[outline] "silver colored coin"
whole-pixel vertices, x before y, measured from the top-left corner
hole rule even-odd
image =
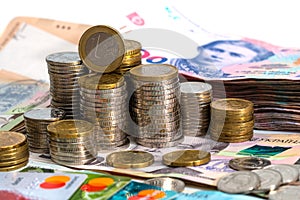
[[[56,121],[61,119],[64,117],[65,113],[62,109],[52,108],[39,108],[37,109],[33,109],[24,113],[24,118],[27,120],[47,121]]]
[[[46,62],[52,64],[62,64],[77,65],[82,63],[81,59],[80,58],[78,53],[76,52],[57,52],[59,53],[54,53],[47,56],[46,58]]]
[[[298,180],[299,176],[299,170],[295,167],[293,165],[283,164],[277,164],[275,165],[271,165],[264,168],[267,169],[272,169],[277,171],[281,174],[282,178],[282,183],[284,184],[292,182]]]
[[[278,189],[278,190],[270,192],[268,197],[269,197],[270,200],[289,200],[298,199],[300,196],[300,186],[292,186],[286,185],[288,186],[283,186]]]
[[[229,193],[249,193],[253,190],[258,188],[260,184],[260,180],[258,175],[256,173],[249,171],[239,171],[228,174],[222,177],[218,180],[217,185],[218,190]]]
[[[212,86],[210,84],[201,82],[185,82],[180,84],[181,92],[184,93],[201,93],[208,92],[212,90]]]
[[[256,173],[259,176],[260,180],[260,185],[257,190],[254,191],[256,192],[266,192],[270,191],[275,190],[280,186],[282,182],[282,178],[280,173],[277,171],[270,169],[260,169],[258,170],[253,170],[252,172]]]
[[[181,192],[183,191],[185,187],[185,183],[182,181],[178,179],[166,177],[160,177],[162,178],[157,178],[149,179],[143,182],[150,185],[157,186],[163,189],[164,190],[172,190],[177,192]]]
[[[255,157],[238,157],[240,158],[235,158],[230,160],[229,162],[229,166],[234,169],[237,170],[250,170],[261,169],[266,166],[271,165],[271,162],[268,160],[263,158]]]

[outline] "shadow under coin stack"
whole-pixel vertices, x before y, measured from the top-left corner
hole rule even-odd
[[[88,72],[87,68],[83,65],[81,60],[77,52],[61,52],[57,53],[51,54],[46,57],[46,61],[48,66],[48,71],[50,78],[50,85],[51,103],[51,107],[63,109],[66,113],[65,119],[75,118],[73,119],[79,118],[79,106],[80,100],[79,91],[79,87],[77,82],[79,77],[87,73]]]
[[[201,82],[185,82],[180,84],[181,94],[181,104],[182,126],[182,131],[184,135],[191,136],[202,136],[206,135],[209,126],[210,118],[210,105],[212,98],[212,87],[210,84]]]
[[[140,65],[130,70],[130,76],[134,91],[130,99],[130,114],[134,123],[130,127],[134,131],[129,133],[134,137],[137,143],[143,146],[157,148],[176,146],[183,141],[184,137],[180,129],[180,121],[181,117],[180,112],[180,86],[177,68],[171,65],[163,64],[151,64],[147,65]]]
[[[127,115],[128,111],[127,102],[127,95],[126,84],[123,76],[115,73],[105,74],[99,74],[95,73],[82,76],[79,80],[81,101],[80,105],[81,115],[85,120],[89,121],[95,125],[95,142],[98,151],[110,149],[121,146],[129,142],[126,132],[127,126]]]
[[[0,171],[10,171],[18,169],[27,165],[29,157],[29,153],[27,139],[25,135],[21,133],[9,131],[0,131]]]
[[[121,66],[114,71],[117,73],[124,74],[134,67],[141,64],[141,59],[142,55],[141,54],[141,50],[142,46],[140,42],[133,40],[124,39],[125,51]]]
[[[51,159],[55,162],[62,165],[82,165],[93,161],[96,159],[97,153],[94,142],[94,125],[87,121],[81,120],[66,119],[68,120],[62,120],[55,122],[50,123],[47,127],[48,134]]]
[[[210,135],[212,139],[220,142],[224,142],[233,143],[242,142],[250,140],[253,136],[254,121],[253,112],[254,114],[253,107],[253,103],[247,100],[236,98],[228,98],[224,99],[221,99],[211,102],[211,118],[209,130]]]
[[[55,108],[40,108],[36,109],[33,109],[24,113],[24,118],[27,135],[27,139],[29,144],[29,149],[31,152],[40,153],[49,153],[48,138],[47,126],[52,122],[54,122],[63,119],[65,115],[65,113],[63,110]]]

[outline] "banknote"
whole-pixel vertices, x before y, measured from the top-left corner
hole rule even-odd
[[[110,167],[106,162],[106,156],[111,152],[99,152],[95,161],[84,165],[76,166],[68,166],[70,167],[79,169],[96,170],[101,170],[113,173],[120,173],[145,178],[149,178],[166,176],[178,178],[192,182],[204,184],[210,186],[215,186],[219,178],[231,172],[236,171],[229,167],[229,162],[231,158],[246,156],[254,156],[266,158],[270,160],[272,164],[293,164],[297,162],[300,156],[300,134],[270,134],[267,132],[261,132],[254,135],[250,141],[239,143],[226,143],[213,141],[208,137],[193,137],[185,136],[185,141],[176,147],[164,148],[148,148],[135,144],[133,140],[129,145],[118,149],[114,149],[114,151],[121,150],[140,150],[148,152],[154,156],[155,160],[151,166],[139,169],[122,169]],[[162,156],[166,153],[177,150],[181,150],[183,149],[196,149],[206,151],[211,153],[211,161],[208,163],[203,165],[192,167],[169,167],[162,164]],[[32,153],[30,157],[32,161],[51,163],[53,164],[49,155]]]

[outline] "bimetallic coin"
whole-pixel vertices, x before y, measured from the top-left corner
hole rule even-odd
[[[255,173],[259,176],[260,180],[260,186],[252,193],[261,192],[266,192],[271,191],[276,189],[280,186],[282,182],[282,178],[280,173],[277,171],[270,169],[260,169],[256,170],[251,171]]]
[[[268,160],[263,158],[255,157],[237,157],[239,158],[234,158],[229,161],[229,167],[236,170],[250,170],[261,169],[269,165],[271,165],[271,162]]]
[[[79,55],[84,64],[91,70],[95,72],[111,72],[117,69],[122,63],[123,58],[125,53],[125,48],[124,41],[121,34],[112,27],[101,25],[91,27],[84,32],[81,37],[79,41]]]
[[[143,64],[133,68],[130,70],[130,74],[135,80],[139,80],[144,82],[151,81],[160,81],[172,79],[177,77],[178,75],[178,69],[174,66],[166,64]]]
[[[198,150],[177,150],[179,151],[175,151],[164,154],[162,158],[163,160],[163,164],[170,166],[195,166],[202,165],[208,163],[210,160],[211,156],[209,152]]]
[[[12,149],[23,146],[24,145],[27,143],[26,137],[24,134],[16,132],[8,131],[0,131],[0,151],[4,151],[7,150]]]
[[[140,42],[134,40],[124,39],[124,43],[126,51],[125,53],[125,57],[128,56],[136,54],[139,54],[141,50],[142,46]]]
[[[278,164],[274,165],[270,165],[264,168],[267,169],[272,169],[277,171],[281,174],[282,178],[282,183],[284,184],[292,182],[298,180],[299,174],[299,172],[297,168],[292,165],[284,164]]]
[[[154,161],[154,156],[150,153],[142,151],[139,151],[132,150],[128,151],[124,151],[114,152],[110,154],[106,157],[106,160],[107,164],[113,167],[118,168],[142,168],[150,166]]]
[[[271,191],[268,196],[269,200],[291,200],[298,199],[300,196],[300,186],[295,186],[285,185],[287,186],[281,186],[278,190],[274,191]]]
[[[166,177],[161,177],[157,178],[149,179],[145,181],[144,182],[144,183],[155,186],[157,186],[163,189],[164,190],[172,190],[177,192],[181,192],[183,191],[185,187],[185,183],[182,181],[178,179]]]
[[[218,190],[229,193],[249,193],[253,190],[258,188],[260,184],[260,180],[258,175],[256,173],[249,171],[239,171],[228,174],[222,177],[218,180],[217,185]]]

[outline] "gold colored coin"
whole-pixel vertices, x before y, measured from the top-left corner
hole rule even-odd
[[[131,56],[129,55],[139,54],[141,50],[142,46],[140,42],[133,40],[125,39],[124,41],[126,52],[125,51],[125,56]]]
[[[81,87],[92,90],[96,90],[113,89],[121,86],[124,85],[124,78],[122,75],[114,73],[106,74],[93,73],[93,74],[84,75],[78,79],[78,82],[80,86]]]
[[[125,48],[124,41],[121,34],[112,27],[101,25],[91,27],[84,32],[81,37],[79,43],[79,55],[84,64],[91,70],[95,72],[99,72],[106,73],[111,72],[118,68],[121,64],[125,53]]]
[[[160,81],[169,80],[178,76],[178,69],[174,66],[167,64],[143,64],[133,68],[130,70],[130,74],[135,80],[146,81]]]
[[[197,166],[205,164],[209,162],[211,157],[210,153],[208,152],[203,151],[199,150],[177,150],[179,151],[174,151],[163,155],[163,164],[170,166],[176,166],[180,167],[189,166]]]
[[[0,131],[0,151],[4,151],[12,149],[19,147],[20,147],[26,144],[27,140],[25,135],[21,133],[9,131]]]
[[[0,171],[12,171],[18,169],[27,165],[28,161],[27,159],[26,161],[15,165],[4,167],[0,167]]]
[[[250,112],[253,108],[253,103],[250,101],[244,99],[234,98],[226,98],[224,99],[219,99],[215,101],[214,100],[211,104],[212,109],[221,110],[225,110],[229,112]]]
[[[93,130],[94,127],[92,123],[89,122],[84,120],[76,120],[69,119],[65,120],[62,120],[55,122],[50,123],[47,127],[47,129],[51,137],[70,138],[75,138],[86,135],[87,134],[91,134]]]
[[[120,168],[142,168],[150,166],[154,161],[154,156],[148,152],[131,150],[129,151],[124,151],[114,152],[110,154],[106,157],[106,160],[107,164],[113,167]]]

